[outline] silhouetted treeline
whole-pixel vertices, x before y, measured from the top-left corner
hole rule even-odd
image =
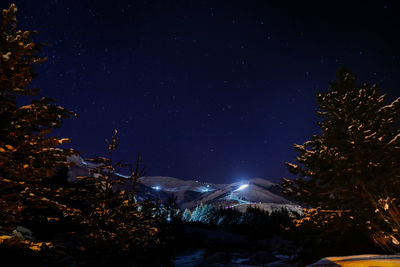
[[[234,208],[215,207],[209,204],[204,205],[198,205],[192,212],[187,209],[184,212],[182,216],[183,221],[190,224],[213,229],[222,228],[230,232],[252,236],[256,236],[260,239],[277,235],[283,235],[294,226],[293,219],[300,216],[291,214],[285,209],[278,210],[270,212],[261,209],[257,207],[248,207],[245,212],[241,212]]]

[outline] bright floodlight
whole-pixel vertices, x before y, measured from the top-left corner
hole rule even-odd
[[[155,186],[153,187],[152,188],[152,189],[157,190],[157,191],[161,189],[159,186]]]
[[[238,188],[234,191],[239,191],[244,189],[248,187],[250,185],[246,184],[241,185],[239,188]]]

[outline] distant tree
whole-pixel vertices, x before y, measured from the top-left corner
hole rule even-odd
[[[298,164],[286,163],[290,172],[298,177],[293,180],[283,178],[282,183],[285,193],[293,199],[310,207],[316,208],[308,214],[313,224],[318,227],[332,223],[329,228],[336,232],[336,236],[351,228],[357,228],[376,238],[375,234],[382,231],[384,220],[376,211],[378,207],[379,200],[398,198],[400,190],[400,119],[400,98],[387,105],[386,96],[380,94],[377,86],[367,84],[357,85],[355,75],[344,69],[340,69],[337,74],[337,81],[332,83],[328,91],[316,94],[320,110],[317,112],[323,119],[319,124],[322,133],[311,136],[311,140],[301,145],[293,145],[298,154],[296,159]],[[390,243],[398,243],[392,234],[388,233],[386,240]]]
[[[240,224],[242,220],[242,213],[238,210],[235,208],[228,208],[226,209],[222,207],[218,208],[220,209],[216,209],[216,223],[217,225],[227,227],[231,225]]]
[[[194,222],[198,222],[200,219],[202,214],[202,210],[204,206],[203,204],[197,206],[196,207],[193,211],[191,215],[191,221]]]
[[[170,196],[162,205],[162,210],[166,217],[165,219],[167,222],[171,222],[175,220],[181,221],[182,220],[181,216],[182,217],[181,211],[177,203],[176,204],[177,198],[176,196]]]
[[[191,219],[191,214],[190,210],[186,208],[184,211],[183,216],[182,218],[184,222],[189,222]]]
[[[198,221],[205,224],[211,224],[215,222],[216,218],[215,219],[216,214],[216,210],[212,205],[208,204],[204,205],[199,216],[199,220]]]
[[[254,207],[248,206],[245,213],[242,214],[241,222],[244,224],[252,225],[254,227],[259,227],[265,225],[267,221],[268,223],[269,217],[269,213],[263,210],[258,207]]]
[[[52,130],[59,127],[64,119],[75,115],[59,106],[55,105],[53,99],[39,96],[39,89],[30,88],[30,83],[35,76],[34,67],[47,59],[38,55],[43,45],[36,43],[31,39],[34,32],[17,30],[17,7],[12,3],[8,9],[2,11],[2,21],[0,25],[0,222],[3,231],[10,231],[18,225],[22,224],[28,228],[35,222],[41,224],[42,229],[46,223],[59,220],[77,212],[60,201],[69,191],[52,181],[55,170],[69,165],[66,158],[74,153],[72,150],[56,148],[60,145],[69,141],[69,139],[50,136]],[[20,103],[27,103],[25,106]]]

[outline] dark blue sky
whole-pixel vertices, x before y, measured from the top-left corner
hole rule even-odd
[[[119,129],[120,145],[118,157],[134,162],[138,151],[142,151],[148,175],[160,175],[214,182],[231,182],[256,176],[275,180],[288,175],[283,162],[296,158],[291,144],[305,142],[313,134],[318,132],[316,110],[315,92],[327,89],[338,67],[345,66],[359,76],[361,81],[377,82],[384,92],[399,97],[400,69],[400,8],[396,1],[145,1],[66,1],[15,1],[19,9],[19,24],[22,29],[34,29],[40,31],[35,40],[51,44],[42,51],[50,59],[36,70],[39,74],[33,85],[42,88],[43,95],[55,98],[58,104],[77,113],[80,118],[67,120],[57,134],[71,138],[73,147],[81,151],[84,156],[105,154],[104,139],[110,137],[114,129]],[[9,7],[7,1],[1,1],[1,8]]]

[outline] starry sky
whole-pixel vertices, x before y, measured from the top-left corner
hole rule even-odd
[[[400,6],[395,0],[357,1],[208,1],[122,1],[66,0],[38,1],[17,1],[19,28],[39,31],[34,40],[50,44],[42,52],[49,60],[36,69],[38,75],[32,86],[41,88],[43,95],[56,99],[58,104],[77,113],[80,117],[68,120],[54,134],[73,139],[70,145],[81,152],[83,156],[105,155],[106,149],[104,139],[110,137],[115,129],[119,130],[120,146],[117,156],[129,162],[135,162],[138,151],[142,152],[148,175],[158,175],[220,183],[230,183],[254,177],[262,177],[277,181],[283,176],[290,177],[284,165],[284,161],[293,161],[296,155],[292,148],[293,143],[302,143],[318,132],[315,93],[327,89],[339,67],[344,66],[352,70],[362,82],[378,83],[383,93],[389,94],[389,100],[400,95],[400,31]],[[10,2],[1,0],[1,8],[7,8]]]

